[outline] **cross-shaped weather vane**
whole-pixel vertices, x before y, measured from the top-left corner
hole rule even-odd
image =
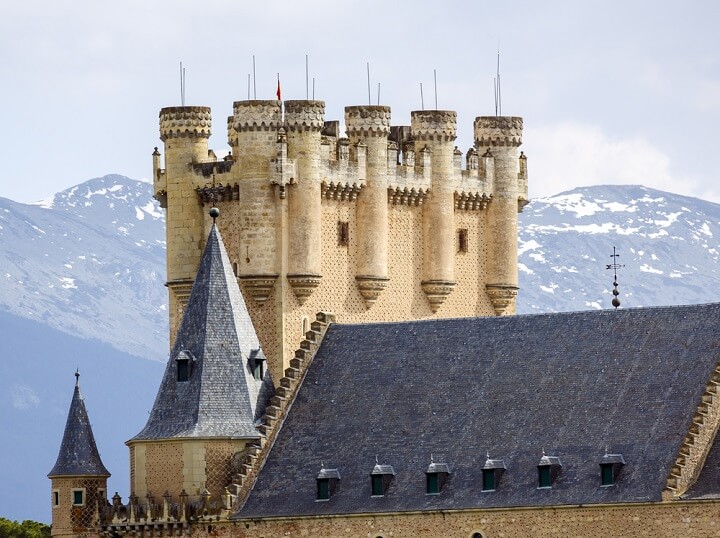
[[[613,288],[612,295],[613,293],[612,305],[617,309],[620,305],[618,285],[617,269],[625,266],[617,263],[617,258],[619,258],[619,254],[616,253],[616,247],[613,246],[613,253],[611,256],[613,263],[605,265],[607,270],[612,269],[614,272]]]

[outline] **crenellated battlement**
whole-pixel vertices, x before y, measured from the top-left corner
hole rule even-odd
[[[522,137],[523,121],[521,117],[512,117],[482,116],[475,119],[474,124],[474,132],[475,144],[477,148],[488,147],[519,147],[522,143]]]
[[[345,123],[348,136],[357,138],[378,137],[387,137],[390,132],[390,107],[384,106],[376,106],[369,105],[365,106],[353,106],[345,107]]]
[[[414,140],[427,141],[453,142],[456,138],[457,128],[457,113],[453,111],[439,110],[423,110],[411,112],[411,130]]]
[[[324,101],[314,100],[289,100],[285,102],[285,127],[288,132],[301,131],[315,132],[319,133],[323,128],[325,124],[324,120],[325,106]]]
[[[209,138],[211,135],[211,110],[209,107],[195,106],[186,106],[184,107],[168,107],[161,109],[159,116],[160,134],[160,138],[163,142],[173,138]]]
[[[277,131],[282,125],[282,110],[280,101],[264,100],[252,100],[250,101],[237,101],[233,103],[233,112],[232,121],[228,124],[232,123],[231,128],[239,132],[252,131]]]

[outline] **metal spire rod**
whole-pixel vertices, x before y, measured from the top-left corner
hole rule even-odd
[[[438,109],[437,96],[437,82],[436,69],[433,70],[434,79],[434,83],[435,103],[435,107],[436,111]]]
[[[423,85],[421,81],[420,86],[421,105],[421,110],[424,110],[424,100],[423,89]]]
[[[256,88],[256,72],[255,55],[252,56],[253,70],[253,99],[257,99]]]
[[[370,65],[368,61],[367,64],[367,79],[368,99],[368,104],[371,105],[371,99],[370,78]]]

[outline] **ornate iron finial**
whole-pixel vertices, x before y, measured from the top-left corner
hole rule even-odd
[[[431,451],[430,456],[431,463],[434,463],[434,459],[433,454]]]
[[[215,179],[215,175],[213,172],[212,179],[212,186],[210,190],[211,200],[212,207],[209,212],[209,214],[213,220],[213,226],[216,222],[216,218],[221,214],[215,203],[216,199],[216,192],[217,192]]]
[[[79,379],[80,375],[79,371],[79,367],[77,367],[76,370],[75,374],[74,374],[76,378],[76,386],[79,386]]]
[[[617,259],[620,255],[616,253],[616,247],[613,246],[613,253],[611,256],[613,263],[606,265],[606,269],[610,270],[611,268],[614,272],[613,288],[612,295],[613,293],[612,306],[617,310],[620,305],[618,285],[617,269],[625,266],[617,263]]]
[[[376,464],[379,464],[379,458],[377,454],[376,454],[375,458]]]

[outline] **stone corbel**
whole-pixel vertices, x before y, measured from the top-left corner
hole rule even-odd
[[[455,287],[456,283],[451,281],[435,280],[431,280],[429,281],[422,281],[421,286],[423,291],[426,295],[430,304],[431,310],[435,313],[445,301]]]
[[[505,284],[486,284],[486,292],[496,313],[498,316],[506,314],[508,310],[514,303],[519,289],[517,286]]]
[[[300,305],[302,305],[317,287],[319,286],[322,276],[314,274],[288,274],[287,277],[289,283]]]
[[[264,274],[262,275],[243,275],[238,277],[238,280],[242,287],[259,305],[263,305],[270,296],[275,283],[278,277],[278,274]]]
[[[360,293],[363,297],[366,308],[368,309],[374,304],[385,289],[389,280],[387,277],[371,276],[356,276],[356,284]]]

